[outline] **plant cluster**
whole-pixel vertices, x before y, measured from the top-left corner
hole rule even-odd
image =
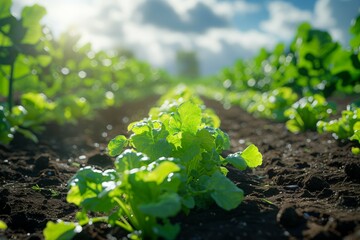
[[[327,121],[319,121],[317,124],[317,128],[320,133],[327,132],[331,132],[335,139],[346,139],[360,143],[360,107],[353,105],[348,105],[346,110],[342,111],[342,116],[338,119]],[[354,147],[352,151],[355,153],[358,153],[358,148]]]
[[[154,69],[148,64],[135,59],[127,50],[119,49],[111,52],[99,51],[93,51],[91,45],[79,43],[80,36],[73,33],[62,34],[59,39],[55,39],[49,29],[40,24],[41,18],[46,14],[46,10],[37,4],[23,8],[20,19],[15,18],[10,11],[12,0],[3,0],[0,12],[0,97],[1,101],[0,118],[0,127],[1,131],[0,142],[7,144],[13,139],[14,133],[18,132],[36,141],[34,133],[38,132],[40,126],[49,121],[55,121],[61,124],[68,122],[74,122],[81,117],[91,117],[96,109],[122,104],[123,102],[143,97],[159,92],[165,84],[170,84],[169,77],[164,71]]]
[[[183,89],[171,97],[163,100],[160,106],[150,110],[149,117],[129,125],[128,129],[132,134],[128,137],[120,135],[111,140],[108,145],[109,154],[116,157],[115,168],[102,171],[89,167],[81,168],[69,182],[70,189],[67,198],[68,202],[76,204],[82,209],[77,215],[78,223],[56,222],[49,222],[44,232],[45,239],[58,239],[63,236],[71,237],[81,230],[81,226],[98,221],[102,221],[114,226],[119,226],[130,232],[131,239],[144,238],[155,239],[159,237],[166,239],[174,239],[180,230],[180,223],[173,223],[172,218],[181,211],[187,213],[195,208],[205,208],[214,202],[220,207],[226,210],[234,209],[240,204],[244,197],[244,192],[225,176],[228,171],[225,167],[228,163],[241,170],[257,167],[262,164],[262,156],[255,145],[248,146],[244,151],[231,154],[225,158],[220,155],[224,150],[229,148],[229,140],[228,135],[219,129],[219,118],[210,110],[203,105],[200,99]],[[94,218],[89,218],[89,213],[101,213]]]
[[[0,230],[2,230],[2,231],[7,229],[7,225],[4,221],[0,220]]]
[[[316,122],[328,116],[333,106],[327,103],[325,99],[335,94],[356,94],[360,92],[360,55],[359,51],[360,43],[360,16],[357,16],[349,30],[354,35],[350,42],[351,47],[346,49],[332,39],[328,32],[314,29],[307,23],[301,24],[288,50],[284,44],[278,44],[271,53],[263,48],[255,58],[248,60],[238,60],[233,67],[224,69],[220,75],[223,86],[230,94],[230,100],[233,104],[237,104],[257,116],[283,121],[289,120],[287,124],[289,130],[295,132],[307,130],[316,130]],[[320,95],[325,98],[320,100]]]
[[[335,106],[326,102],[326,99],[322,95],[316,94],[309,97],[304,97],[300,99],[284,112],[285,116],[289,118],[289,119],[286,123],[288,130],[294,133],[301,132],[307,130],[317,131],[317,122],[328,120],[330,116],[333,112],[335,110]]]

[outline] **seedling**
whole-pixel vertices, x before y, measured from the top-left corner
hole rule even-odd
[[[2,231],[7,229],[7,225],[4,221],[0,220],[0,230],[2,230]]]
[[[201,100],[181,91],[163,102],[161,106],[150,110],[150,117],[130,124],[127,129],[133,134],[129,137],[119,135],[109,142],[108,147],[110,156],[117,156],[115,162],[115,168],[104,171],[100,171],[90,167],[81,168],[69,182],[70,189],[66,200],[80,207],[81,211],[77,216],[78,223],[49,222],[44,232],[45,238],[50,239],[54,236],[73,236],[81,230],[81,226],[98,221],[106,222],[111,225],[121,227],[129,232],[132,239],[146,238],[153,239],[161,238],[166,239],[175,239],[180,230],[180,224],[172,222],[170,218],[182,211],[186,213],[195,208],[206,208],[213,202],[223,209],[228,210],[234,209],[240,204],[244,197],[244,192],[225,176],[228,171],[224,166],[231,164],[238,169],[243,170],[261,165],[262,161],[262,156],[255,145],[248,146],[244,151],[231,154],[225,158],[220,155],[224,150],[229,148],[229,136],[218,128],[219,121],[217,116],[203,106]],[[91,212],[98,212],[99,217],[90,219],[87,214]]]
[[[317,123],[321,120],[327,120],[334,111],[335,107],[328,103],[325,98],[320,95],[313,95],[315,96],[306,97],[302,98],[292,105],[292,107],[285,111],[285,115],[290,119],[286,123],[288,130],[295,133],[304,131],[309,130],[315,131],[317,128]]]
[[[37,184],[31,187],[34,191],[42,192],[41,191],[48,192],[52,195],[49,195],[52,197],[56,197],[60,195],[60,192],[50,188],[43,188],[41,187]]]

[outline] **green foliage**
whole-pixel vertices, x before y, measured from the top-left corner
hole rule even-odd
[[[13,138],[13,136],[15,129],[12,127],[7,118],[8,114],[8,111],[2,106],[0,106],[0,142],[2,142],[6,144],[10,142]]]
[[[350,29],[350,33],[352,33],[354,35],[350,42],[351,47],[355,50],[355,52],[359,53],[360,41],[360,15],[355,19],[353,19]]]
[[[166,95],[167,99],[162,98],[159,102],[162,106],[151,109],[149,118],[130,124],[128,128],[132,133],[128,139],[123,136],[118,136],[108,144],[109,153],[122,151],[126,147],[130,147],[137,151],[146,154],[148,158],[139,156],[126,164],[118,165],[118,169],[124,170],[129,168],[143,167],[161,157],[174,157],[181,170],[179,191],[182,199],[182,208],[186,210],[196,207],[207,207],[211,199],[224,209],[230,210],[238,206],[243,199],[243,191],[226,178],[223,166],[229,163],[242,171],[248,167],[252,168],[261,165],[262,157],[257,148],[252,144],[242,152],[230,155],[225,159],[220,155],[222,151],[229,148],[229,140],[227,135],[214,125],[219,125],[219,121],[208,121],[207,109],[202,105],[202,101],[187,91],[190,91],[181,87]],[[118,158],[123,158],[121,154]]]
[[[79,44],[80,36],[72,34],[63,34],[56,40],[47,27],[41,26],[40,21],[46,12],[44,8],[36,4],[30,7],[25,7],[22,11],[20,20],[16,18],[10,13],[11,0],[3,0],[0,15],[0,97],[8,99],[6,104],[2,104],[0,128],[2,131],[0,137],[1,142],[7,144],[11,141],[13,134],[17,132],[24,134],[31,139],[36,140],[34,133],[40,132],[43,124],[50,121],[54,121],[61,124],[68,123],[76,123],[79,118],[91,118],[95,110],[119,105],[125,102],[161,92],[165,85],[170,83],[168,75],[163,71],[154,69],[148,64],[134,59],[131,54],[121,49],[117,51],[93,51],[90,44]],[[13,101],[22,103],[18,106],[13,106]],[[13,113],[13,109],[17,109],[17,113]],[[14,96],[19,96],[19,99],[14,99]]]
[[[323,120],[327,120],[332,113],[336,109],[332,105],[327,103],[325,98],[320,95],[315,94],[315,95],[308,97],[304,97],[299,100],[295,103],[289,109],[285,111],[285,115],[290,119],[286,123],[288,130],[294,133],[303,132],[301,131],[310,130],[314,131],[317,129],[317,125],[318,121]]]
[[[7,229],[7,225],[4,221],[0,220],[0,230],[6,230]]]
[[[50,221],[51,222],[48,222],[44,231],[44,235],[45,239],[50,240],[65,240],[72,239],[76,234],[77,233],[81,232],[82,228],[79,224],[74,223],[70,222],[66,222],[59,220],[59,221],[55,223]]]
[[[201,100],[184,87],[179,87],[166,95],[168,99],[162,98],[159,102],[159,107],[152,108],[148,118],[129,124],[128,129],[132,134],[128,137],[120,135],[111,140],[108,145],[108,151],[111,156],[117,156],[115,162],[115,168],[103,171],[88,167],[81,168],[69,182],[70,189],[67,197],[67,201],[81,207],[81,212],[77,216],[79,226],[96,221],[103,221],[115,226],[119,226],[130,232],[132,238],[167,239],[175,239],[180,230],[179,224],[171,222],[170,218],[178,214],[181,210],[188,212],[195,207],[206,208],[213,202],[227,211],[236,208],[244,198],[244,192],[226,177],[226,165],[231,164],[238,169],[243,170],[256,167],[262,164],[262,156],[255,145],[250,145],[242,152],[233,153],[226,158],[221,157],[222,152],[230,147],[228,135],[219,129],[220,121],[216,115],[205,107]],[[56,234],[73,234],[76,225],[67,225],[63,230],[59,230]],[[99,217],[89,219],[88,213],[97,212]]]
[[[316,121],[327,116],[326,107],[315,110],[319,116],[315,117],[308,107],[295,117],[294,110],[289,110],[289,114],[283,114],[287,109],[297,107],[293,105],[300,97],[318,95],[329,97],[335,93],[348,94],[356,94],[360,92],[360,55],[359,51],[360,15],[353,21],[350,31],[354,36],[350,43],[352,49],[344,49],[337,42],[333,41],[329,33],[312,28],[310,24],[304,23],[299,26],[296,34],[291,44],[287,49],[284,44],[279,44],[271,51],[261,49],[256,57],[249,60],[238,60],[233,67],[224,69],[220,75],[223,87],[229,92],[225,100],[239,105],[256,116],[274,119],[280,121],[286,121],[288,116],[292,116],[287,125],[295,132],[310,129],[314,130]],[[304,119],[298,115],[303,115],[309,123],[303,123]],[[313,118],[305,117],[306,110]],[[321,109],[326,112],[320,114]]]
[[[40,187],[37,183],[36,185],[32,186],[32,189],[35,191],[41,192],[42,191],[49,192],[51,195],[51,197],[55,197],[59,196],[60,193],[57,191],[53,189],[49,188],[44,188]]]
[[[175,224],[170,224],[169,217],[176,215],[181,210],[181,198],[177,192],[181,181],[180,176],[176,172],[180,171],[180,167],[170,158],[161,158],[146,165],[148,158],[146,155],[129,150],[126,150],[116,158],[115,165],[115,169],[100,171],[90,167],[86,167],[79,170],[75,176],[69,181],[70,189],[67,197],[67,201],[75,204],[82,208],[82,213],[93,212],[105,213],[108,216],[96,219],[89,219],[80,213],[77,218],[82,225],[86,224],[90,221],[104,221],[110,224],[119,226],[136,235],[135,229],[141,230],[141,236],[146,236],[152,239],[159,237],[170,239],[174,239],[179,230],[179,226]],[[75,223],[72,227],[57,230],[57,234],[74,234]],[[50,232],[49,225],[43,233]]]
[[[328,121],[320,121],[317,125],[318,130],[320,133],[324,132],[328,132],[332,133],[335,139],[347,139],[360,142],[360,108],[354,105],[348,105],[346,110],[342,111],[342,115],[339,119]]]
[[[356,147],[352,147],[352,149],[351,149],[353,154],[355,155],[359,155],[360,153],[360,148]]]
[[[240,94],[235,103],[237,103],[249,112],[256,116],[271,119],[282,122],[288,118],[283,114],[291,105],[295,103],[298,98],[297,94],[293,92],[291,88],[286,87],[282,87],[274,90],[269,91],[262,93],[257,92],[253,91],[247,91]]]
[[[44,50],[40,48],[41,44],[42,28],[39,22],[46,12],[44,8],[38,5],[35,5],[31,7],[26,7],[22,10],[21,19],[17,19],[11,14],[9,6],[11,6],[12,2],[11,0],[5,0],[5,6],[1,12],[0,25],[0,40],[1,44],[0,49],[0,71],[2,74],[0,77],[0,83],[3,87],[0,90],[0,95],[8,96],[8,108],[10,112],[12,111],[13,93],[13,82],[31,72],[31,68],[29,63],[36,61],[37,58],[43,59]]]

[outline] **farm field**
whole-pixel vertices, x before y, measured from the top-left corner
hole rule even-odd
[[[304,22],[298,24],[291,42],[273,44],[273,48],[261,48],[253,58],[239,59],[210,76],[200,75],[196,52],[179,50],[176,54],[177,74],[170,73],[136,57],[132,51],[121,47],[111,50],[95,50],[91,43],[84,43],[79,35],[67,32],[55,37],[51,30],[41,23],[47,9],[37,4],[24,7],[16,18],[11,9],[14,1],[4,0],[0,10],[0,240],[25,239],[65,240],[70,239],[168,239],[290,239],[338,239],[353,240],[360,238],[360,14],[349,25],[349,42],[345,44],[335,40],[330,33]]]
[[[242,150],[248,142],[255,143],[263,154],[264,164],[255,170],[240,172],[230,167],[229,178],[241,187],[247,193],[244,201],[236,210],[226,211],[212,205],[209,209],[190,212],[189,216],[181,215],[174,219],[182,224],[178,239],[223,239],[227,238],[272,239],[337,239],[341,238],[358,239],[360,220],[359,205],[360,199],[359,158],[351,154],[351,143],[335,141],[329,134],[320,135],[310,132],[295,135],[287,131],[283,124],[257,119],[235,106],[225,110],[221,104],[209,99],[206,106],[213,108],[221,118],[221,128],[229,134],[232,141],[230,152]],[[155,97],[144,101],[130,103],[118,109],[111,109],[101,112],[93,121],[81,120],[78,126],[67,125],[63,126],[49,125],[47,130],[50,134],[44,133],[36,144],[19,136],[10,146],[1,148],[1,182],[6,183],[1,185],[1,218],[8,223],[9,230],[4,234],[7,239],[42,239],[42,231],[48,221],[64,220],[73,221],[77,207],[66,202],[67,182],[80,166],[93,165],[104,169],[113,165],[114,159],[105,154],[105,148],[109,139],[120,133],[126,134],[126,124],[118,124],[125,119],[133,120],[145,116],[148,109],[155,101]],[[104,223],[87,227],[77,238],[82,239],[105,239],[111,236],[118,238],[125,237],[126,233],[118,229],[108,229]],[[36,185],[41,186],[42,190],[32,189]],[[96,128],[100,123],[104,128]]]

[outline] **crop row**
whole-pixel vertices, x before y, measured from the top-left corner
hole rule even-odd
[[[182,212],[188,214],[191,210],[199,208],[207,208],[213,201],[220,207],[226,210],[234,209],[240,204],[244,197],[244,192],[225,176],[228,171],[225,166],[229,163],[240,170],[257,167],[262,164],[262,156],[255,145],[251,144],[244,151],[231,154],[225,158],[220,155],[224,150],[229,149],[229,136],[219,129],[220,120],[213,111],[205,107],[200,99],[186,89],[178,89],[168,94],[160,101],[159,106],[151,109],[148,118],[129,124],[128,129],[131,134],[128,138],[121,134],[109,142],[108,147],[109,154],[116,157],[114,169],[109,169],[102,171],[89,166],[80,169],[69,182],[68,202],[75,204],[81,208],[76,217],[78,222],[48,222],[44,235],[46,239],[59,239],[64,236],[70,238],[80,231],[84,225],[99,221],[120,227],[130,232],[130,239],[144,238],[149,239],[163,238],[168,239],[174,239],[180,231],[181,223],[175,222],[170,218]]]
[[[296,133],[308,130],[333,133],[334,137],[338,139],[347,139],[359,142],[360,126],[360,101],[358,97],[360,92],[360,15],[353,21],[350,31],[353,35],[347,48],[342,47],[339,43],[333,41],[329,33],[314,29],[307,23],[301,24],[288,50],[284,44],[278,44],[271,53],[263,48],[256,57],[250,60],[238,60],[233,67],[225,68],[220,75],[221,82],[225,91],[226,101],[240,106],[256,116],[271,119],[276,121],[285,122],[289,131]],[[339,119],[335,119],[336,105],[327,99],[346,96],[352,96],[353,101],[342,111]],[[360,148],[354,148],[353,152],[359,152]]]
[[[149,64],[137,60],[127,51],[120,49],[112,51],[93,51],[90,44],[80,44],[78,35],[70,33],[63,34],[56,40],[47,27],[40,25],[40,21],[46,13],[45,9],[38,5],[23,8],[20,19],[15,18],[10,11],[12,0],[3,0],[0,13],[0,101],[0,142],[9,143],[13,138],[15,133],[19,132],[36,141],[36,137],[32,132],[39,132],[45,123],[52,121],[62,124],[66,122],[74,122],[81,117],[91,117],[96,109],[119,105],[126,101],[148,96],[147,95],[160,91],[164,84],[170,84],[169,76],[163,71],[152,68]]]

